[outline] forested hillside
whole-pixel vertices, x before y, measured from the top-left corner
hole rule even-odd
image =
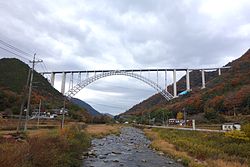
[[[9,58],[0,59],[0,72],[1,70],[0,77],[0,112],[5,112],[13,114],[19,114],[22,99],[25,98],[25,93],[27,96],[27,91],[24,93],[28,75],[29,73],[29,66],[21,61],[17,59]],[[33,82],[31,104],[32,109],[38,108],[39,102],[42,99],[42,110],[46,110],[58,108],[62,108],[64,99],[63,95],[50,85],[50,83],[41,75],[35,72]],[[74,118],[81,119],[85,120],[89,118],[89,114],[83,109],[67,101],[66,106],[70,110],[70,115]]]
[[[89,114],[93,116],[99,116],[103,115],[100,113],[87,103],[81,100],[76,98],[72,98],[71,101],[72,102],[82,108],[86,109]]]
[[[142,113],[153,112],[160,110],[171,111],[175,116],[177,112],[181,111],[186,110],[189,115],[192,115],[200,113],[204,113],[206,118],[210,119],[208,120],[217,119],[221,115],[234,115],[241,114],[250,115],[250,50],[248,50],[242,57],[227,64],[226,66],[231,66],[231,68],[223,70],[221,76],[218,76],[218,71],[210,72],[206,72],[206,88],[200,91],[201,83],[201,76],[200,72],[194,71],[190,73],[191,86],[192,90],[189,94],[180,97],[168,102],[159,94],[157,94],[142,102],[136,105],[125,113],[124,114],[133,114],[137,115]],[[179,90],[185,90],[185,76],[178,81],[177,85]],[[169,86],[169,91],[171,92],[173,86]]]

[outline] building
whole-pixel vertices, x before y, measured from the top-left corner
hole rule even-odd
[[[228,131],[233,130],[240,130],[241,129],[241,125],[238,123],[226,123],[222,125],[222,130]]]

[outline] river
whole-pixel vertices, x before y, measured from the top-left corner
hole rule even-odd
[[[166,156],[153,150],[149,148],[150,142],[146,137],[142,131],[136,128],[130,127],[125,127],[121,129],[121,133],[119,136],[111,135],[101,139],[96,139],[92,140],[92,145],[91,149],[88,154],[88,157],[84,160],[83,165],[85,167],[117,167],[121,166],[128,167],[182,167],[182,166]]]

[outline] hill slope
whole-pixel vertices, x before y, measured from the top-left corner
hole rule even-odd
[[[10,112],[14,114],[18,114],[22,99],[24,98],[23,94],[24,90],[26,84],[29,71],[29,66],[21,61],[17,59],[11,58],[4,58],[0,60],[0,72],[1,70],[0,77],[0,111]],[[62,108],[64,99],[63,95],[50,85],[46,78],[34,71],[33,87],[31,105],[32,109],[38,108],[39,102],[42,99],[42,109],[47,110],[57,108]],[[70,111],[70,115],[75,118],[84,117],[85,121],[89,116],[89,115],[86,111],[71,103],[67,101],[66,106]]]
[[[201,85],[201,81],[200,72],[194,71],[190,73],[191,86],[192,90],[188,95],[182,96],[173,100],[169,102],[165,101],[159,93],[142,102],[136,105],[129,110],[125,114],[133,114],[137,115],[143,112],[153,112],[157,110],[162,109],[174,112],[175,114],[180,111],[184,109],[190,114],[205,113],[213,115],[219,114],[223,114],[230,115],[237,113],[246,114],[250,114],[250,50],[248,50],[243,56],[236,60],[227,64],[227,66],[231,66],[231,69],[223,70],[221,76],[217,76],[217,71],[213,72],[206,73],[206,89],[200,90]],[[179,90],[185,90],[185,76],[178,81],[177,85]],[[173,86],[170,86],[168,90],[171,92]]]
[[[100,113],[87,103],[81,100],[76,98],[72,98],[71,101],[75,104],[79,106],[84,109],[86,109],[88,113],[92,116],[99,116],[103,115]]]

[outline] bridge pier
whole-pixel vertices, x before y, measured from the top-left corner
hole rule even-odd
[[[221,69],[219,67],[218,72],[219,77],[221,74]]]
[[[69,89],[72,89],[73,87],[74,82],[73,81],[74,74],[72,72],[70,73],[71,75],[70,76]]]
[[[50,78],[51,76],[50,81],[52,86],[54,86],[55,77],[55,73],[52,72]]]
[[[204,69],[201,70],[202,76],[202,89],[206,88],[205,87],[205,73]]]
[[[64,71],[62,74],[62,78],[61,89],[61,93],[64,94],[65,92],[65,84],[66,78],[66,74]]]
[[[190,91],[190,79],[189,72],[190,72],[188,68],[186,71],[186,90],[189,91]]]
[[[76,83],[81,83],[81,74],[82,73],[78,72],[78,82]]]
[[[177,89],[176,76],[176,69],[174,69],[173,72],[173,90],[174,96],[172,97],[176,98],[177,96]]]
[[[165,90],[168,91],[168,87],[167,78],[167,69],[165,72]]]

